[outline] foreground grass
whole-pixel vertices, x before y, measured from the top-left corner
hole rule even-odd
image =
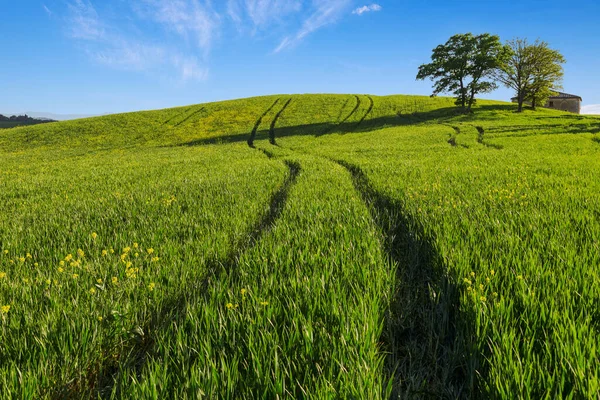
[[[401,96],[281,95],[5,130],[0,135],[0,306],[0,382],[3,398],[101,397],[106,398],[222,397],[407,398],[597,398],[600,376],[597,365],[600,244],[598,164],[600,120],[545,110],[515,115],[511,105],[482,101],[474,115],[456,115],[450,99]]]

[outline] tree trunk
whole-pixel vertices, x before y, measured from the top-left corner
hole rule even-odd
[[[470,113],[471,111],[474,100],[475,93],[472,89],[471,94],[469,99],[467,113]]]
[[[466,103],[466,97],[464,89],[464,83],[461,77],[460,82],[460,88],[461,86],[460,94],[462,109],[463,113],[465,111]]]
[[[518,111],[520,114],[523,110],[523,108],[524,96],[522,91],[519,91],[518,96]]]

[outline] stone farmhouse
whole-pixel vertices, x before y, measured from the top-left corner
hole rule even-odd
[[[551,96],[545,106],[547,108],[570,112],[578,114],[582,113],[581,112],[581,107],[582,99],[580,96],[564,93],[559,91],[556,96]],[[511,99],[515,104],[518,100],[516,97]]]

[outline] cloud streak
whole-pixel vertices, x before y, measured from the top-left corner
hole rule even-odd
[[[381,11],[382,7],[378,4],[370,4],[372,5],[367,5],[358,8],[353,11],[352,14],[359,15],[359,16],[364,14],[364,13]]]
[[[300,29],[294,35],[285,37],[275,49],[273,53],[278,53],[285,49],[296,45],[309,35],[327,25],[333,24],[338,21],[350,4],[350,0],[320,0],[322,1],[313,0],[313,6],[314,10],[304,21]]]
[[[191,52],[182,53],[178,48],[183,47],[164,42],[157,42],[141,34],[136,37],[122,31],[102,18],[90,0],[75,0],[68,4],[69,15],[67,19],[69,35],[81,43],[87,55],[96,62],[116,69],[170,75],[174,73],[183,81],[200,81],[206,79],[208,71],[199,57]],[[136,8],[138,12],[143,10],[144,18],[163,26],[191,43],[190,47],[204,54],[209,50],[212,40],[213,20],[206,16],[210,13],[195,0],[187,1],[153,1],[144,0],[144,8]]]
[[[90,57],[97,62],[115,68],[136,71],[158,71],[166,73],[175,71],[182,80],[204,80],[208,75],[207,64],[211,51],[222,38],[226,24],[234,25],[240,33],[249,32],[251,37],[259,36],[276,40],[273,53],[279,53],[295,46],[320,29],[337,22],[345,15],[349,15],[354,0],[135,0],[112,2],[104,2],[100,0],[67,0],[67,35],[79,42]],[[366,7],[372,12],[379,6],[374,4]],[[46,12],[52,12],[44,5]]]
[[[53,13],[44,3],[42,6],[44,10],[48,15],[50,17],[52,17]]]

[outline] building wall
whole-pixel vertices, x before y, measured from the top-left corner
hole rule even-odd
[[[556,110],[566,111],[578,114],[582,113],[581,112],[581,103],[579,99],[572,98],[560,99],[552,98],[554,99],[550,99],[546,105],[547,108],[558,109]]]

